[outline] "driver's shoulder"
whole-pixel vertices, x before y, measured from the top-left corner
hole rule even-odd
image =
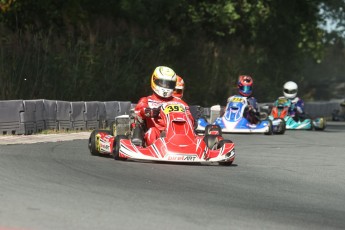
[[[182,99],[180,98],[174,97],[171,101],[171,102],[176,103],[178,103],[184,105],[185,107],[189,107],[187,103]]]

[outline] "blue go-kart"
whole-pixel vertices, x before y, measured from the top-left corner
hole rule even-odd
[[[261,120],[258,118],[259,122],[256,124],[251,123],[246,117],[246,114],[251,111],[248,111],[248,102],[247,98],[239,95],[231,97],[224,111],[224,115],[217,117],[213,124],[219,125],[223,133],[263,133],[267,135],[270,135],[274,133],[279,133],[283,134],[285,131],[285,124],[283,120],[279,120],[275,121],[275,125],[270,119]],[[202,132],[208,123],[205,118],[198,118],[198,127],[195,131]],[[218,107],[220,111],[221,110],[219,105]]]

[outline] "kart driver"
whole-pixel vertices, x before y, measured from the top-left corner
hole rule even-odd
[[[260,114],[258,111],[258,104],[256,98],[252,96],[253,82],[253,80],[251,76],[245,75],[241,75],[238,80],[237,85],[239,95],[240,95],[247,98],[248,106],[245,111],[243,115],[251,124],[255,124],[259,123],[260,119]],[[234,96],[232,96],[227,99],[227,103],[229,103]]]
[[[289,109],[289,116],[290,116],[296,121],[298,121],[300,119],[304,120],[306,117],[306,115],[304,109],[304,102],[301,98],[297,97],[298,87],[298,86],[295,82],[291,81],[289,81],[285,83],[283,87],[283,95],[291,101],[291,106]]]
[[[176,74],[177,79],[175,88],[173,94],[174,97],[178,97],[182,99],[184,91],[184,88],[185,86],[183,78],[177,75]]]
[[[187,114],[194,124],[194,120],[189,110],[188,104],[180,98],[173,96],[173,92],[175,88],[177,79],[177,75],[171,68],[164,66],[158,66],[154,71],[151,77],[151,87],[153,91],[152,95],[146,97],[142,97],[139,101],[134,110],[140,123],[146,125],[146,132],[144,138],[146,145],[147,146],[151,145],[160,135],[161,131],[165,129],[166,125],[160,117],[159,118],[160,107],[163,103],[170,102],[175,102],[183,104],[186,108]]]

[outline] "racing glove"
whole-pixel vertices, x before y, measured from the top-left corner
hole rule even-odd
[[[296,108],[295,108],[298,113],[303,114],[304,113],[301,107],[300,106],[296,106]]]
[[[158,116],[159,112],[159,108],[145,108],[144,112],[146,117],[149,118],[154,118]]]
[[[251,105],[248,105],[247,109],[249,113],[253,114],[257,114],[257,110]]]

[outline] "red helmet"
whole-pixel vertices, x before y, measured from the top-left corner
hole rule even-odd
[[[252,94],[253,82],[253,81],[251,77],[252,76],[244,75],[239,76],[239,77],[237,85],[239,90],[239,94],[246,97],[250,96]]]
[[[177,78],[175,89],[173,95],[176,97],[182,98],[183,97],[184,89],[185,86],[183,78],[177,75],[176,74]]]

